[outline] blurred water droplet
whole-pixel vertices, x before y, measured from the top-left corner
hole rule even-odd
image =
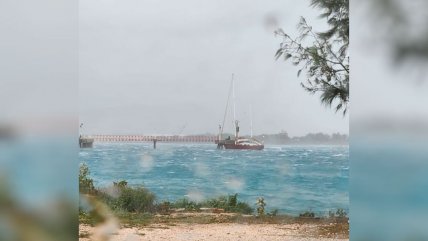
[[[289,171],[289,167],[288,164],[285,163],[283,164],[280,166],[279,166],[278,170],[279,168],[279,173],[282,175],[288,175],[290,170]]]
[[[105,193],[114,198],[118,198],[120,195],[120,189],[118,187],[114,186],[111,186],[103,190]]]
[[[186,196],[187,196],[189,200],[196,202],[200,202],[204,200],[204,198],[205,198],[203,193],[197,190],[189,190]]]
[[[150,171],[153,167],[154,163],[153,158],[150,154],[146,153],[144,153],[141,158],[140,163],[141,168],[142,166],[142,171],[145,172],[146,172]]]
[[[112,236],[116,234],[117,233],[119,229],[119,225],[117,221],[113,218],[109,219],[101,225],[97,226],[94,232],[94,240],[110,240]]]
[[[205,177],[209,175],[210,173],[209,169],[205,164],[201,163],[196,163],[195,166],[194,171],[195,175],[201,177]]]
[[[245,184],[245,181],[242,179],[232,177],[227,181],[225,183],[227,188],[233,191],[238,191],[242,190]]]
[[[269,13],[264,16],[264,22],[263,20],[264,26],[269,32],[272,32],[278,28],[278,19],[275,13]]]

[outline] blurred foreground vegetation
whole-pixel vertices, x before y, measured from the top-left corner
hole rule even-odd
[[[55,197],[50,199],[43,205],[30,206],[14,195],[13,189],[4,176],[0,175],[0,240],[11,241],[54,241],[61,240],[68,241],[77,240],[78,228],[78,220],[76,216],[76,206],[72,200],[62,197]]]

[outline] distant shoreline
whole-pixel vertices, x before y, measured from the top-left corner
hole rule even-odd
[[[297,147],[299,146],[303,147],[304,146],[309,146],[320,147],[324,146],[329,147],[327,146],[345,147],[349,147],[349,143],[270,143],[266,143],[265,141],[265,147],[286,146],[293,146]],[[207,145],[211,145],[215,147],[216,147],[216,145],[213,141],[213,143],[207,142],[160,142],[161,145],[159,147],[163,145],[186,145],[190,144]],[[112,144],[113,143],[118,143],[125,144],[123,143],[134,144],[143,143],[147,145],[152,145],[151,142],[146,142],[148,141],[142,142],[116,142],[112,141],[114,142],[98,142],[95,144],[104,143],[104,144],[108,143]]]

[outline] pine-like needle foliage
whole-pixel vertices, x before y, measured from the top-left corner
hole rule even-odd
[[[348,53],[349,39],[349,4],[348,0],[311,0],[311,6],[322,10],[321,18],[325,18],[329,26],[328,30],[324,32],[315,32],[302,16],[297,26],[299,33],[299,37],[293,38],[280,29],[274,32],[277,36],[281,36],[283,39],[275,55],[278,60],[281,56],[286,60],[290,60],[294,65],[300,67],[296,75],[300,76],[301,72],[305,70],[307,78],[306,82],[301,84],[304,89],[313,94],[319,93],[321,102],[327,106],[331,106],[335,105],[336,112],[340,110],[345,115],[348,109],[349,99],[349,57]]]

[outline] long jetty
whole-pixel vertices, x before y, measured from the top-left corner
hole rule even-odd
[[[90,137],[96,142],[152,142],[156,141],[163,142],[178,142],[199,143],[214,143],[218,137],[213,135],[191,135],[187,136],[169,135],[91,135]]]

